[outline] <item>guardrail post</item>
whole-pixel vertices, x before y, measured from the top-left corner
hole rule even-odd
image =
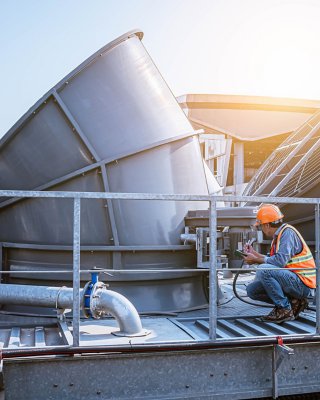
[[[320,272],[319,270],[320,264],[320,214],[319,201],[318,201],[315,208],[315,234],[316,244],[315,248],[316,274],[316,334],[319,335],[320,333],[320,305],[319,307],[320,299]]]
[[[78,347],[80,343],[80,198],[74,198],[74,207],[73,230],[73,346]]]
[[[209,220],[210,228],[210,260],[209,283],[209,336],[210,340],[216,340],[217,318],[217,272],[216,268],[217,250],[217,218],[216,203],[212,195],[210,202],[210,222]]]

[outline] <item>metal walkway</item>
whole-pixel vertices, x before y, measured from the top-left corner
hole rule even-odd
[[[306,334],[315,334],[315,317],[314,313],[302,313],[298,320],[284,322],[283,324],[269,323],[263,322],[260,317],[243,317],[235,318],[231,317],[218,319],[217,336],[218,339],[228,339],[252,337],[276,336]],[[208,340],[209,330],[209,325],[208,318],[179,318],[170,320],[196,340]]]

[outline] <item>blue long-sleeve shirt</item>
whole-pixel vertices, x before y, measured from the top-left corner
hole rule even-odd
[[[298,254],[302,251],[303,245],[300,239],[294,230],[288,227],[283,232],[281,236],[279,248],[277,252],[272,256],[265,256],[264,262],[268,264],[274,265],[278,267],[284,267],[291,259],[294,255]],[[284,225],[284,224],[279,228],[278,228],[274,235],[274,240],[279,234],[281,229]]]

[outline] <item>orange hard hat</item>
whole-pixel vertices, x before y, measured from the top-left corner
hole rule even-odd
[[[255,226],[256,226],[267,223],[271,223],[280,222],[284,216],[280,210],[276,205],[270,204],[262,204],[257,211],[256,220]]]

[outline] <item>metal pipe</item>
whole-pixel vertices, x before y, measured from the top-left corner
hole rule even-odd
[[[211,201],[212,195],[171,194],[140,193],[92,192],[81,192],[59,191],[34,191],[4,190],[0,190],[0,197],[40,198],[70,198],[93,199],[113,199],[136,200],[157,200],[180,201]],[[224,201],[231,202],[273,203],[287,204],[317,204],[318,200],[317,198],[302,198],[267,196],[245,196],[241,195],[237,196],[233,195],[215,195],[214,197],[216,202],[220,202]]]
[[[104,311],[106,310],[117,320],[120,330],[121,331],[112,333],[118,336],[132,336],[139,335],[143,334],[142,324],[138,313],[132,303],[128,301],[125,297],[118,293],[113,291],[104,289],[99,287],[95,292],[92,307],[97,311]]]
[[[9,274],[9,275],[30,274],[69,274],[73,271],[69,270],[31,270],[15,269],[17,270],[0,271],[0,275],[4,275]],[[105,269],[101,268],[98,272],[105,273],[111,276],[118,274],[150,273],[162,273],[165,271],[162,269],[135,269],[125,270]],[[203,273],[210,270],[210,268],[193,269],[191,268],[173,268],[171,269],[166,269],[165,272],[168,273],[180,273],[182,272]],[[228,268],[228,271],[237,272],[237,271],[248,272],[256,272],[258,268]],[[260,268],[260,270],[274,270],[278,271],[280,267]],[[92,269],[80,270],[80,274],[87,274],[92,272]],[[293,267],[295,268],[287,268],[285,270],[292,271],[302,270],[302,268]],[[216,272],[222,272],[226,270],[226,268],[216,268]],[[309,268],[310,271],[316,270],[316,268]]]
[[[187,242],[196,243],[197,239],[197,235],[195,234],[187,234],[185,233],[180,235],[180,240],[184,242]]]
[[[72,288],[62,287],[49,287],[26,285],[4,284],[0,284],[0,304],[21,305],[36,306],[63,309],[71,309],[73,302],[73,292]]]
[[[47,307],[59,309],[72,309],[73,305],[73,289],[65,287],[51,287],[24,285],[4,284],[0,284],[0,304],[21,305]],[[148,333],[143,331],[141,321],[138,312],[130,301],[120,294],[110,290],[108,290],[104,287],[100,287],[95,292],[92,301],[92,310],[112,314],[119,324],[120,332],[113,333],[122,336],[142,336]],[[83,299],[84,293],[84,289],[79,290],[79,297]]]

